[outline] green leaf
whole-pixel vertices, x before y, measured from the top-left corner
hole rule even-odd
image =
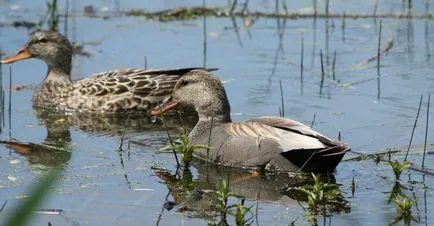
[[[3,225],[10,225],[19,226],[24,225],[28,222],[32,215],[34,210],[38,207],[48,193],[51,185],[55,182],[60,174],[60,170],[54,169],[43,177],[39,183],[38,183],[31,189],[30,194],[31,197],[22,202],[15,208],[11,211],[12,215],[10,215]]]

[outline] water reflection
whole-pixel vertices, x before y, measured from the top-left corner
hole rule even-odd
[[[309,209],[302,206],[300,202],[307,202],[307,195],[287,188],[292,187],[296,187],[314,184],[310,175],[306,176],[291,177],[286,174],[268,174],[260,172],[245,171],[231,168],[211,165],[207,166],[205,162],[194,160],[191,165],[197,172],[197,178],[193,179],[194,177],[190,169],[186,168],[180,169],[173,173],[167,170],[155,169],[154,171],[159,178],[166,184],[174,201],[169,201],[167,196],[163,205],[164,209],[170,210],[174,208],[179,211],[191,216],[209,219],[217,216],[217,210],[215,207],[219,200],[211,191],[219,192],[221,181],[226,179],[230,192],[243,197],[248,200],[260,203],[270,203],[288,206],[300,205],[309,215]],[[341,194],[334,200],[327,200],[328,202],[323,210],[324,216],[331,216],[332,213],[350,212],[351,210],[346,199]],[[342,194],[338,186],[333,175],[321,175],[320,181],[333,185],[337,188],[336,193]],[[159,221],[163,214],[160,214]]]
[[[105,115],[82,113],[75,113],[68,115],[62,113],[44,110],[42,109],[35,109],[36,115],[41,123],[47,126],[48,129],[62,125],[65,127],[71,127],[82,131],[94,136],[119,136],[130,135],[145,131],[172,129],[180,127],[186,127],[187,130],[193,127],[197,120],[197,115],[186,114],[182,114],[173,113],[165,116],[164,122],[161,120],[141,112],[135,112],[115,114],[103,114]],[[188,117],[184,115],[189,115]]]
[[[34,109],[36,115],[41,123],[46,127],[47,133],[46,138],[40,143],[23,142],[12,139],[0,142],[20,155],[25,156],[30,164],[36,164],[49,167],[60,166],[65,166],[71,158],[73,150],[70,129],[78,129],[92,136],[99,136],[122,137],[130,137],[145,131],[170,130],[177,128],[183,128],[187,131],[192,128],[197,120],[195,116],[189,117],[184,117],[178,114],[167,115],[164,122],[142,113],[98,115],[84,114],[77,113],[77,114],[66,115],[62,113],[38,109]]]
[[[39,144],[38,143],[24,142],[13,140],[0,141],[3,144],[7,147],[19,154],[26,157],[28,162],[31,164],[42,165],[49,167],[59,166],[63,167],[71,158],[72,151],[71,144],[71,139],[69,130],[65,129],[61,127],[54,127],[49,129],[47,128],[47,135],[43,142]]]

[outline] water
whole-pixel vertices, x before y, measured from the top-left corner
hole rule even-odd
[[[264,115],[278,115],[280,103],[279,81],[282,81],[286,117],[310,124],[316,114],[314,129],[336,138],[341,131],[343,140],[351,145],[353,150],[365,154],[381,152],[391,148],[405,149],[408,144],[420,96],[425,95],[413,144],[423,144],[426,119],[427,94],[434,89],[432,49],[434,24],[431,20],[383,19],[383,47],[390,37],[393,41],[393,48],[381,58],[381,77],[377,79],[376,61],[357,69],[356,64],[376,54],[379,20],[368,19],[346,20],[344,30],[340,19],[327,20],[314,19],[283,20],[256,18],[252,28],[246,29],[241,18],[234,19],[238,32],[229,18],[206,18],[206,66],[220,68],[214,73],[224,81],[231,104],[234,122]],[[152,225],[158,222],[162,225],[204,225],[208,219],[193,214],[167,210],[159,217],[171,184],[166,185],[155,167],[175,174],[176,163],[172,153],[158,150],[167,144],[167,133],[152,119],[138,117],[124,125],[126,121],[102,118],[98,120],[84,116],[68,118],[60,116],[50,117],[31,109],[32,88],[12,92],[11,120],[6,116],[0,139],[4,141],[12,138],[37,144],[52,144],[60,139],[62,150],[32,149],[37,150],[27,154],[24,148],[13,150],[4,145],[0,146],[0,204],[8,200],[5,210],[0,215],[0,220],[4,219],[43,173],[56,163],[63,163],[64,173],[57,186],[40,208],[63,209],[61,215],[36,215],[31,224],[40,225],[50,222],[54,225],[94,224],[111,225]],[[106,19],[78,16],[68,21],[68,38],[83,46],[91,57],[79,56],[74,57],[73,78],[82,78],[94,73],[117,68],[145,67],[145,56],[148,68],[166,68],[204,66],[203,45],[203,19],[162,23],[138,17],[113,16]],[[391,169],[384,164],[366,161],[344,161],[338,167],[334,177],[351,208],[349,213],[335,213],[330,219],[333,225],[387,225],[396,217],[396,208],[387,201],[395,183]],[[282,180],[263,177],[249,179],[241,172],[231,172],[231,189],[248,197],[247,206],[253,205],[260,192],[258,223],[262,225],[287,225],[295,220],[297,225],[309,224],[304,218],[305,213],[297,202],[280,192]],[[405,171],[401,178],[402,185],[408,188],[405,193],[417,200],[417,208],[413,208],[413,214],[421,225],[431,225],[434,219],[424,214],[433,208],[433,178],[413,171]],[[1,22],[6,24],[16,20],[38,21],[45,12],[45,2],[0,1]],[[114,2],[101,0],[93,3],[97,13],[111,15],[104,10],[112,11],[145,8],[151,10],[201,5],[203,1],[140,1],[123,1],[118,5]],[[13,87],[22,86],[36,87],[44,77],[45,65],[36,59],[12,64]],[[9,55],[15,53],[27,41],[29,30],[5,26],[0,29],[0,51]],[[372,12],[374,2],[356,1],[331,1],[330,12]],[[327,77],[320,92],[321,69],[319,53],[321,49],[324,54],[326,71],[330,71],[334,51],[337,51],[336,74],[339,83]],[[401,2],[382,1],[377,12],[402,12]],[[275,11],[274,1],[252,1],[249,10]],[[289,10],[312,11],[311,2],[288,1]],[[6,93],[6,115],[8,110],[9,65],[3,65],[3,82]],[[205,181],[201,164],[194,164],[191,172],[194,180]],[[223,174],[218,170],[208,175],[209,186],[216,187]],[[303,85],[300,80],[301,37],[304,38],[304,72]],[[422,158],[420,147],[409,158],[420,169]],[[413,2],[413,14],[425,11],[423,3]],[[75,1],[75,9],[79,15],[87,2]],[[426,168],[434,168],[432,154],[426,156]],[[428,127],[428,143],[432,143],[433,126]],[[354,176],[356,184],[355,195],[351,196],[351,183]],[[208,6],[221,6],[221,1],[207,1]],[[60,4],[61,13],[65,8],[63,0]],[[126,128],[126,135],[121,146],[121,139]],[[357,156],[349,153],[345,159]],[[402,154],[392,156],[402,159]],[[318,7],[323,10],[322,2]],[[62,21],[60,31],[64,29]]]

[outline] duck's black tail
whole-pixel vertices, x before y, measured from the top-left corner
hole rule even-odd
[[[302,149],[292,150],[288,152],[282,152],[281,154],[296,167],[300,169],[305,172],[329,172],[334,170],[340,162],[344,156],[347,151],[352,150],[345,145],[341,143],[340,145],[335,145],[330,147],[319,149]]]

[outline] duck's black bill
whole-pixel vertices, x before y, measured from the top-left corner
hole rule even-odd
[[[179,102],[175,100],[171,97],[167,97],[160,105],[155,108],[151,113],[153,116],[159,116],[163,113],[169,111],[173,109],[177,106],[178,106]]]
[[[33,57],[31,53],[25,48],[24,48],[20,50],[16,55],[12,57],[6,58],[0,61],[1,64],[8,64],[20,61]]]

